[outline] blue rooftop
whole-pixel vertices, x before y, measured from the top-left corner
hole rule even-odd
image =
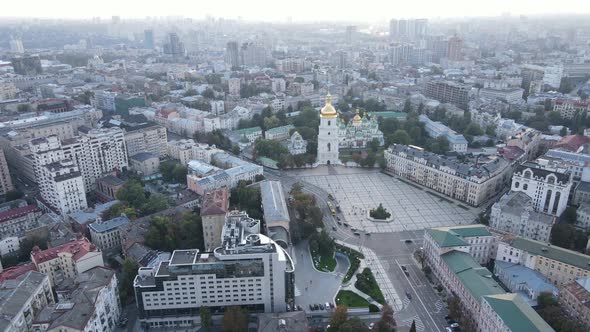
[[[114,205],[120,202],[119,200],[115,200],[102,204],[97,204],[94,209],[88,209],[70,214],[69,217],[78,223],[83,225],[91,221],[93,221],[105,211]]]

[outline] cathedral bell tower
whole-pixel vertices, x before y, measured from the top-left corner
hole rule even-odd
[[[331,96],[329,93],[326,97],[326,102],[320,113],[320,122],[318,136],[318,146],[317,157],[318,165],[331,165],[340,164],[339,155],[338,116],[337,112],[331,103]]]

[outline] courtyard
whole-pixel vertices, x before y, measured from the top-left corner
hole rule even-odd
[[[304,181],[321,188],[332,195],[340,206],[343,217],[350,226],[363,231],[373,233],[383,233],[413,230],[421,230],[426,228],[464,224],[469,224],[473,222],[480,210],[466,205],[466,204],[449,199],[443,195],[398,179],[374,170],[368,170],[357,168],[333,167],[319,167],[311,170],[298,171],[297,175]],[[388,222],[378,222],[370,221],[368,217],[368,211],[377,207],[381,202],[391,215],[394,221]]]

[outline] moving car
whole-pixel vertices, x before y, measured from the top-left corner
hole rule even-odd
[[[362,235],[358,232],[354,232],[353,234],[357,236],[358,236]]]
[[[335,231],[338,229],[334,226],[332,226],[332,230]]]
[[[405,293],[407,297],[407,298],[411,300],[412,298],[411,294],[410,293],[406,291]]]
[[[405,243],[411,243],[414,242],[410,239],[407,239],[406,238]]]

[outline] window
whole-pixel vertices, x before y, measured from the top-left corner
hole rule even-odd
[[[515,183],[515,188],[519,188],[520,184],[518,181],[516,182]]]

